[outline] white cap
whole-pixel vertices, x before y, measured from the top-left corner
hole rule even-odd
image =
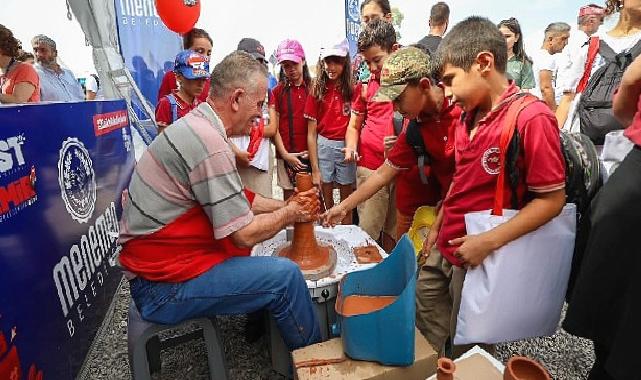
[[[345,57],[349,54],[349,46],[348,41],[345,37],[342,41],[337,44],[331,45],[333,46],[325,47],[321,48],[320,57],[322,59],[330,56],[334,56]]]

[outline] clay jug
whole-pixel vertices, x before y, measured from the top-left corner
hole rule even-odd
[[[456,369],[456,365],[451,359],[444,357],[438,359],[437,366],[437,380],[454,380],[454,374]]]
[[[551,380],[551,377],[545,368],[535,360],[525,357],[520,357],[512,357],[507,363],[504,373],[504,380]]]

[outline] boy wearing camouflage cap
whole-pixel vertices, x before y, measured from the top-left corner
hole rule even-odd
[[[393,101],[395,110],[401,113],[405,119],[405,125],[396,143],[388,154],[384,164],[347,199],[323,214],[323,225],[328,226],[338,224],[347,212],[376,193],[379,189],[397,178],[397,200],[404,200],[399,207],[400,224],[404,225],[399,232],[407,231],[413,217],[413,211],[419,206],[436,206],[448,191],[454,171],[454,129],[461,112],[459,108],[451,104],[431,72],[429,55],[419,48],[409,47],[398,50],[389,57],[381,71],[380,87],[374,101]],[[437,299],[450,296],[447,294],[436,294],[433,290],[441,288],[440,284],[452,273],[449,266],[436,249],[431,249],[420,271],[417,287],[417,327],[437,351],[441,351],[449,334],[450,311]],[[424,165],[419,164],[414,142],[408,140],[408,130],[411,135],[416,131],[425,148]],[[431,248],[437,237],[430,235],[426,244]]]

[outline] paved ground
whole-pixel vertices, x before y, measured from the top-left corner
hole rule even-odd
[[[554,336],[498,346],[497,358],[504,362],[513,355],[525,355],[540,360],[550,371],[554,379],[565,380],[576,380],[585,379],[593,360],[591,343],[571,336],[561,331]],[[110,380],[130,379],[127,354],[126,326],[129,291],[127,282],[123,281],[122,286],[114,301],[114,312],[105,323],[102,333],[97,337],[93,349],[89,355],[84,373],[79,378],[89,380]],[[244,317],[220,317],[219,321],[222,331],[227,361],[231,379],[285,379],[271,370],[271,364],[266,341],[262,339],[254,344],[248,344],[244,341],[243,334]],[[204,343],[201,339],[162,351],[161,356],[163,363],[162,371],[156,380],[165,380],[208,379],[208,370]]]

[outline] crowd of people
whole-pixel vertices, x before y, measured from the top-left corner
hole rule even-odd
[[[98,76],[94,74],[89,75],[82,84],[76,77],[72,71],[61,66],[58,61],[58,54],[56,42],[50,37],[43,35],[35,35],[31,41],[33,54],[24,50],[21,42],[15,38],[11,30],[0,24],[0,78],[2,82],[0,96],[0,104],[14,104],[40,102],[75,102],[98,99],[102,99]]]
[[[431,7],[428,36],[408,47],[399,46],[388,0],[366,0],[361,3],[362,28],[358,40],[358,57],[352,62],[346,40],[328,41],[320,49],[313,76],[302,43],[292,38],[280,42],[273,55],[280,70],[276,77],[269,72],[264,46],[254,38],[246,38],[209,73],[213,40],[206,31],[196,28],[184,35],[184,50],[176,56],[174,70],[164,76],[155,109],[159,133],[138,163],[125,199],[121,224],[122,264],[131,283],[132,296],[144,319],[170,324],[205,315],[271,312],[290,350],[320,341],[318,321],[299,269],[285,258],[248,257],[251,247],[297,221],[318,221],[325,226],[356,223],[388,252],[408,230],[419,208],[434,217],[420,255],[416,295],[416,326],[440,355],[457,356],[469,348],[451,344],[467,268],[479,266],[494,251],[550,222],[566,204],[566,162],[560,133],[591,128],[580,114],[598,106],[586,104],[602,88],[606,95],[599,105],[618,121],[615,131],[627,144],[614,144],[623,161],[603,176],[604,184],[580,220],[584,243],[576,257],[565,327],[571,333],[594,340],[596,359],[589,379],[639,379],[634,347],[641,333],[637,322],[641,309],[635,301],[641,287],[635,229],[641,219],[641,57],[641,0],[607,0],[604,6],[589,4],[578,9],[577,32],[565,21],[548,24],[540,50],[527,55],[519,22],[514,17],[495,23],[483,17],[469,17],[449,30],[450,7],[442,0]],[[19,62],[20,47],[7,28],[0,26],[1,103],[10,103],[82,97],[73,75],[56,64],[56,43],[42,34],[33,39],[35,66]],[[538,99],[527,103],[515,118],[518,149],[513,164],[518,175],[497,204],[520,210],[511,220],[483,234],[467,235],[464,215],[494,208],[497,178],[501,171],[499,142],[512,104],[525,97]],[[295,174],[308,171],[318,188],[303,193],[296,191]],[[607,130],[588,136],[599,152],[609,150]],[[283,200],[272,199],[273,178],[285,194]],[[601,29],[605,17],[619,18],[613,30]]]

